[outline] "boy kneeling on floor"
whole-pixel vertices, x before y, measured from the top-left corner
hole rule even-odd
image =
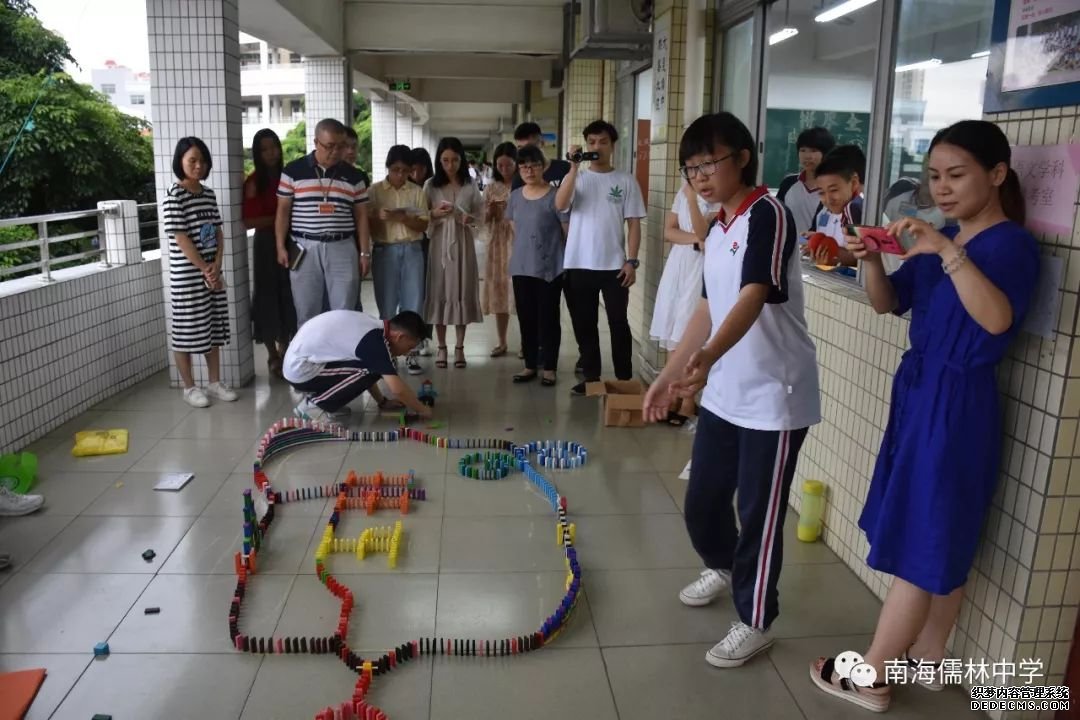
[[[353,310],[334,310],[315,316],[301,326],[285,354],[283,368],[284,378],[305,397],[293,412],[299,418],[320,422],[339,419],[347,413],[347,404],[369,390],[382,408],[386,403],[375,384],[382,379],[403,406],[425,419],[431,417],[431,408],[419,401],[409,385],[398,377],[394,358],[407,355],[423,340],[430,338],[430,328],[416,312],[404,311],[385,321]]]
[[[684,514],[691,541],[707,569],[680,593],[679,598],[686,606],[705,606],[730,589],[739,618],[723,640],[706,653],[706,661],[717,667],[737,667],[772,645],[769,627],[779,614],[777,585],[782,563],[782,536],[788,496],[800,449],[810,426],[821,421],[816,353],[804,316],[804,298],[796,246],[798,232],[789,209],[756,184],[757,147],[748,129],[730,113],[699,117],[684,133],[679,148],[680,172],[703,200],[723,206],[705,241],[703,294],[678,346],[642,402],[646,420],[665,421],[674,395],[690,396],[704,386],[693,450]],[[732,509],[737,489],[739,506]]]

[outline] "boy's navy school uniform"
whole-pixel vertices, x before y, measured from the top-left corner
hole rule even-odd
[[[770,288],[763,311],[745,336],[712,366],[702,397],[685,505],[685,520],[692,543],[708,569],[732,572],[732,595],[741,621],[755,628],[766,631],[779,613],[777,585],[782,563],[784,518],[799,451],[810,426],[821,421],[816,352],[804,318],[804,297],[797,251],[798,232],[790,210],[764,188],[757,188],[732,217],[718,216],[706,240],[703,296],[708,300],[713,336],[734,306],[743,287],[749,284],[765,284]],[[732,506],[737,489],[738,506]]]

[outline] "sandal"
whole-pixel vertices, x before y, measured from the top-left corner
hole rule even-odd
[[[820,658],[809,666],[810,679],[818,689],[832,696],[854,704],[867,710],[880,713],[886,712],[889,708],[891,697],[889,693],[875,693],[870,690],[888,687],[885,683],[876,682],[869,688],[860,687],[847,679],[839,678],[835,685],[832,680],[835,669],[835,658]],[[822,662],[820,669],[816,666],[818,662]]]
[[[912,659],[906,651],[904,657],[906,662],[909,681],[935,693],[944,690],[945,685],[942,681],[941,662],[935,663],[928,661]]]
[[[523,372],[514,375],[512,379],[515,384],[521,384],[533,381],[538,377],[537,371],[527,370]]]
[[[505,344],[496,346],[491,350],[490,355],[491,358],[495,358],[504,356],[507,352],[507,347]]]
[[[467,367],[467,362],[464,355],[464,346],[455,346],[455,354],[454,367],[459,369]]]
[[[547,387],[552,387],[556,385],[556,376],[554,372],[551,372],[550,376],[545,375],[541,377],[541,385]]]
[[[438,368],[444,369],[448,367],[447,354],[447,346],[438,346],[438,349],[435,362],[435,366]]]

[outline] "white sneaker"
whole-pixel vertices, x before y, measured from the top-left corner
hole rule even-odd
[[[419,353],[421,356],[428,357],[433,354],[430,341],[424,340],[419,347]]]
[[[0,486],[0,516],[20,516],[32,513],[44,505],[44,497],[40,495],[23,495],[14,493],[6,487]]]
[[[680,601],[687,606],[696,607],[704,606],[709,604],[722,594],[729,589],[731,580],[730,572],[708,569],[700,573],[698,579],[682,589],[679,594]]]
[[[223,383],[219,382],[209,384],[206,388],[206,393],[213,398],[227,402],[232,402],[237,401],[240,395]]]
[[[407,356],[406,363],[408,374],[413,375],[418,375],[423,374],[424,370],[419,361],[417,355],[414,351]]]
[[[205,393],[199,387],[184,388],[183,395],[185,402],[193,407],[200,408],[205,408],[209,406],[209,401]]]
[[[773,638],[764,631],[756,629],[741,622],[737,621],[732,623],[731,629],[724,639],[707,652],[706,657],[707,662],[715,667],[726,668],[739,667],[754,656],[769,649],[773,643]]]
[[[331,420],[331,416],[315,404],[305,397],[295,407],[293,412],[296,417],[313,422],[327,422]]]

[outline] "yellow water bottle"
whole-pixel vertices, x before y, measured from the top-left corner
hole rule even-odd
[[[815,542],[819,538],[822,527],[822,520],[824,505],[824,494],[825,488],[822,482],[815,480],[805,480],[802,486],[802,498],[800,516],[797,528],[797,536],[800,541],[807,542]]]

